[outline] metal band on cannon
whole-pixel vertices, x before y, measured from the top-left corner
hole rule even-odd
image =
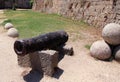
[[[59,46],[65,44],[66,41],[67,43],[68,38],[68,34],[64,31],[55,31],[57,32],[53,32],[45,34],[32,38],[28,39],[20,40],[15,41],[14,45],[14,49],[16,53],[17,54],[21,56],[23,56],[29,53],[31,53],[37,51],[49,49],[54,49],[54,48]]]

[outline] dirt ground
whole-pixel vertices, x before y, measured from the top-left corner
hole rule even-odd
[[[17,60],[17,56],[14,51],[13,48],[14,40],[15,42],[16,38],[11,38],[6,35],[6,31],[4,30],[2,26],[0,28],[0,82],[120,82],[120,63],[114,60],[110,62],[101,61],[93,58],[90,55],[89,50],[85,48],[85,45],[91,44],[94,41],[101,39],[99,33],[95,28],[91,28],[87,30],[81,31],[80,34],[74,32],[70,32],[69,35],[70,35],[70,39],[67,44],[73,46],[74,50],[74,56],[68,56],[66,55],[61,61],[58,66],[59,68],[59,69],[52,78],[45,76],[44,77],[39,73],[35,71],[31,72],[29,71],[32,69],[28,68],[23,68],[19,66],[18,65]],[[3,21],[5,18],[3,14],[3,11],[0,11],[0,21]]]

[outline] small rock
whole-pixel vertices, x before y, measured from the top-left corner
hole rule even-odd
[[[10,28],[7,33],[8,36],[13,37],[18,37],[19,35],[18,30],[15,28]]]
[[[6,23],[4,27],[6,29],[8,29],[13,28],[13,24],[11,23]]]
[[[103,29],[102,32],[102,36],[106,42],[112,45],[116,45],[120,44],[120,25],[115,23],[109,23],[111,24],[107,24]]]
[[[116,47],[113,53],[114,53],[115,57],[116,60],[120,61],[120,46]]]
[[[104,40],[100,40],[95,42],[94,42],[91,47],[90,50],[91,56],[95,57],[95,58],[103,60],[107,59],[111,57],[111,50],[108,44],[107,43],[106,44]]]

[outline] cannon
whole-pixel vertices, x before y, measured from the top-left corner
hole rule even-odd
[[[16,40],[14,44],[14,51],[15,51],[17,55],[23,56],[29,53],[34,53],[32,52],[39,51],[49,49],[53,49],[61,45],[63,45],[67,42],[68,38],[68,34],[64,31],[55,31],[57,32],[52,32],[45,34],[39,35],[39,36],[27,39],[20,40]]]

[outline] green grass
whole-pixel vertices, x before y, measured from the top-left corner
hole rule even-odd
[[[87,25],[83,22],[79,21],[75,21],[65,18],[62,17],[56,14],[48,14],[37,12],[33,12],[32,10],[20,11],[5,10],[5,12],[4,12],[8,20],[5,20],[3,24],[3,25],[8,22],[11,22],[18,30],[20,34],[20,38],[27,38],[39,35],[40,34],[53,31],[60,30],[70,30],[77,29],[78,31],[78,28],[83,27],[87,27]]]
[[[90,50],[91,45],[87,44],[85,46],[86,49]]]

